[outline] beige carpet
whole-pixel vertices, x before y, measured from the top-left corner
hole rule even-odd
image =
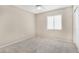
[[[77,51],[77,50],[75,46],[72,42],[67,42],[60,39],[54,39],[40,38],[34,38],[26,40],[25,40],[21,42],[11,45],[8,46],[3,48],[0,48],[0,52],[3,53],[76,53]]]

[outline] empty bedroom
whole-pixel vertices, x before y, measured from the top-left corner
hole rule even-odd
[[[0,5],[0,53],[77,53],[78,51],[78,49],[75,43],[74,44],[73,33],[74,35],[73,30],[73,25],[74,21],[73,16],[73,6],[69,5]]]

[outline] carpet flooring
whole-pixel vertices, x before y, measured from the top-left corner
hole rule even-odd
[[[3,48],[0,48],[0,53],[77,53],[77,50],[75,46],[72,42],[68,42],[60,39],[54,39],[40,38],[33,38],[31,39],[25,40],[21,42],[16,43]]]

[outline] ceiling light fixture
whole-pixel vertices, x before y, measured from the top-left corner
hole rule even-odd
[[[40,5],[36,5],[36,9],[41,10],[42,8],[42,6]]]

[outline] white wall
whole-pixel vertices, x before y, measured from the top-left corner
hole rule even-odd
[[[79,6],[74,6],[73,11],[74,15],[72,16],[74,17],[73,20],[74,18],[73,25],[74,25],[73,30],[73,41],[76,45],[79,51]]]
[[[60,38],[69,42],[72,42],[72,27],[73,29],[72,24],[72,15],[73,17],[72,13],[73,15],[72,11],[73,11],[72,7],[66,7],[68,8],[57,9],[59,10],[54,10],[42,13],[35,15],[37,16],[36,19],[36,27],[37,31],[36,32],[38,36],[49,38]],[[48,32],[47,27],[47,23],[46,25],[47,21],[46,23],[47,19],[47,16],[53,16],[54,15],[62,15],[62,30],[57,31],[55,30],[56,31],[50,30]]]
[[[9,42],[14,41],[16,41],[20,39],[20,38],[34,36],[35,34],[35,15],[31,13],[20,9],[12,6],[0,6],[0,45],[2,45]]]

